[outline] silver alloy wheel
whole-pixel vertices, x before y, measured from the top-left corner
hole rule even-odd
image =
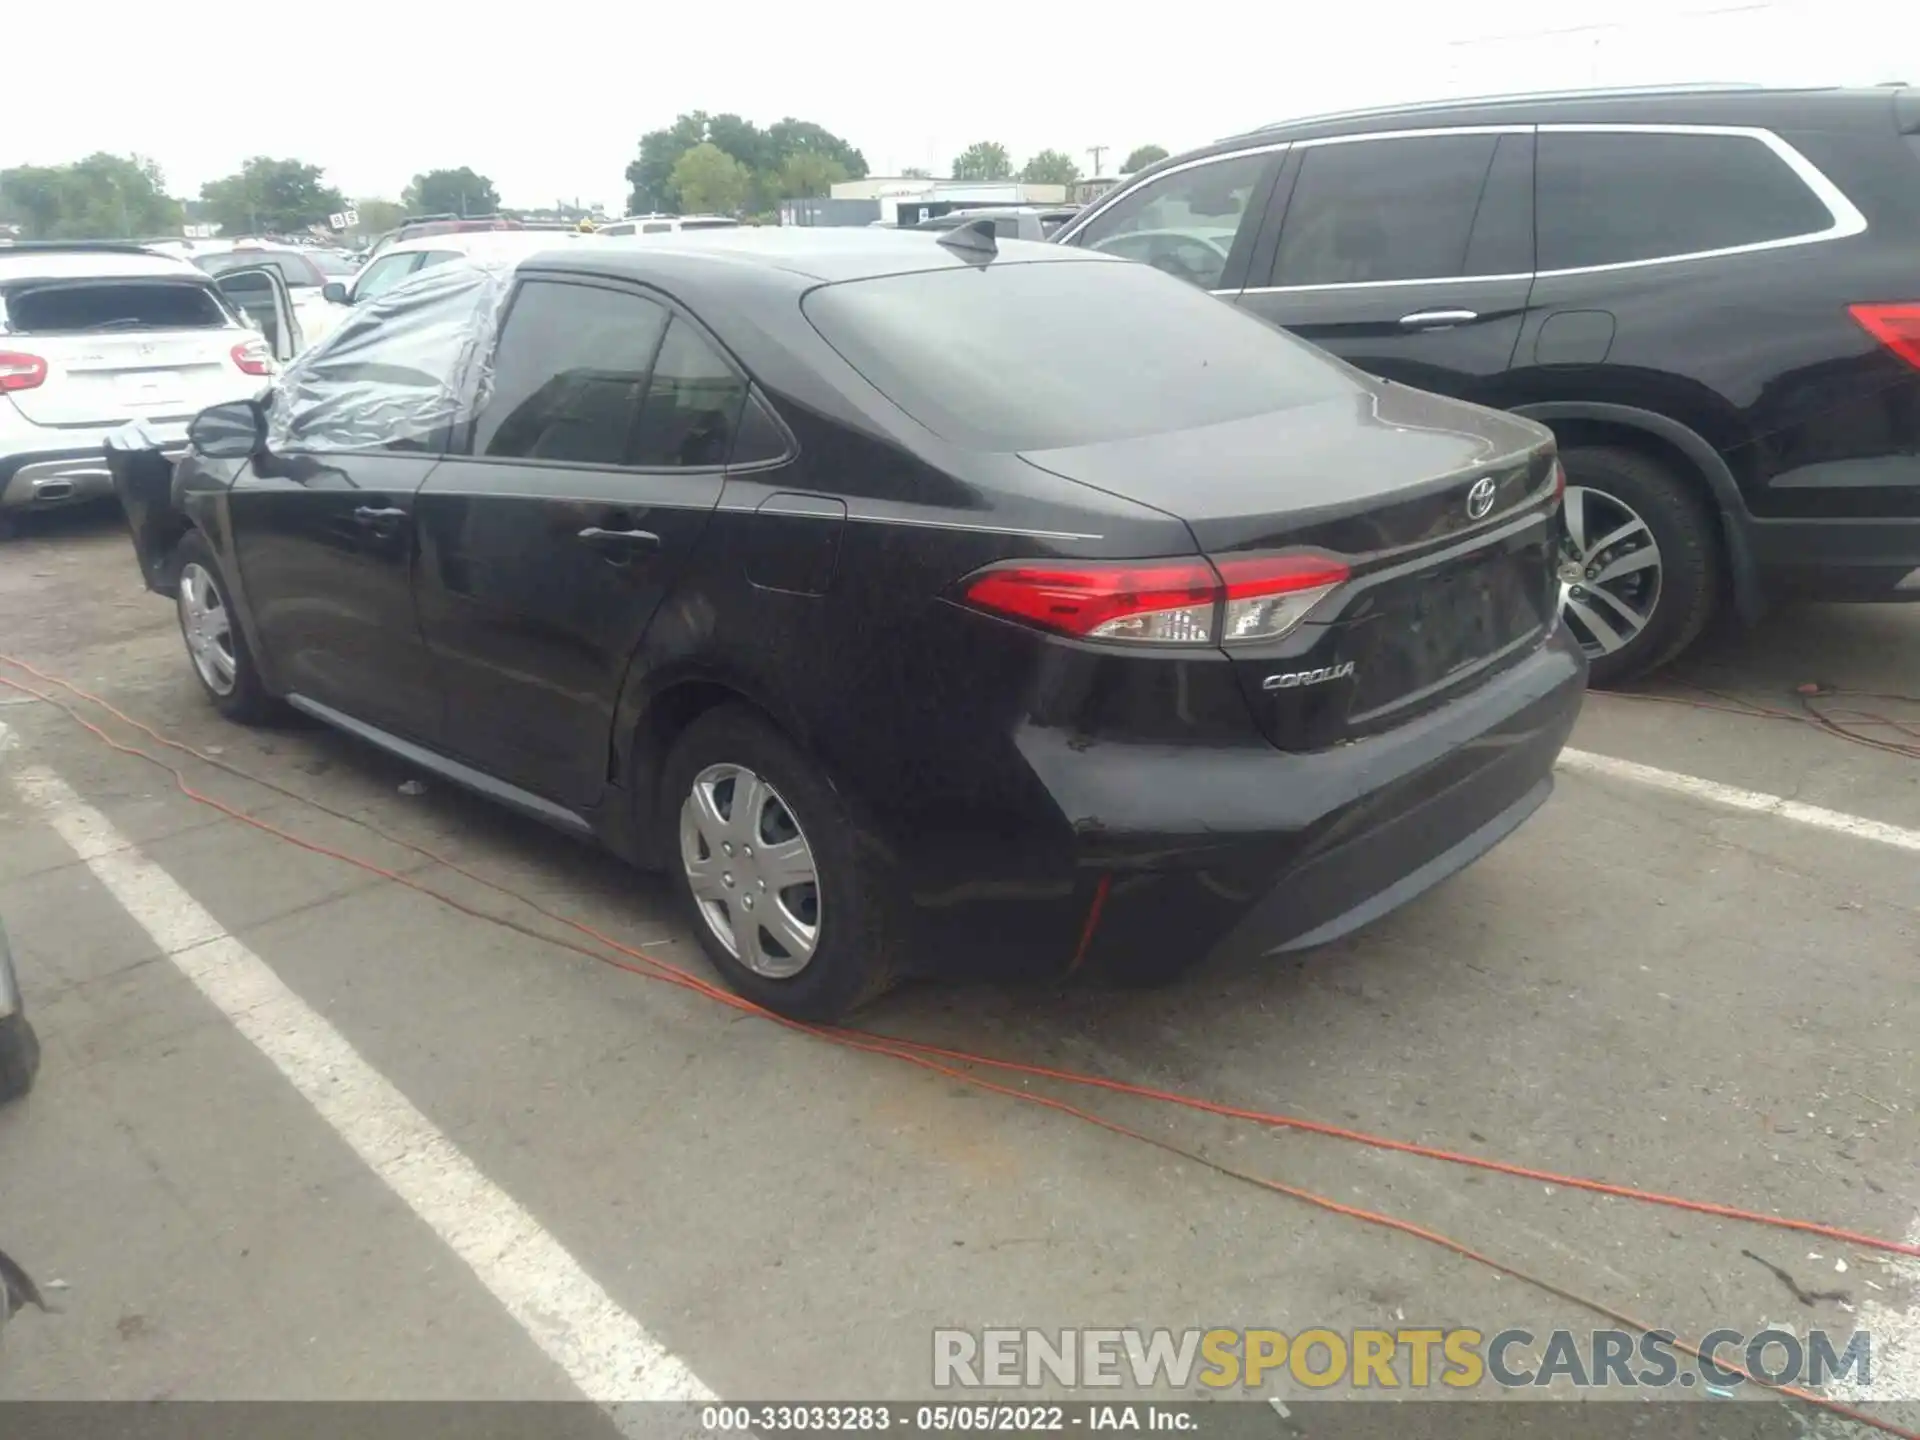
[[[777,790],[752,771],[740,765],[718,763],[699,772],[682,804],[679,829],[681,857],[692,894],[708,927],[728,952],[756,974],[771,979],[788,979],[800,973],[811,961],[819,943],[821,906],[816,864],[808,841]]]
[[[1560,569],[1562,613],[1590,660],[1619,650],[1639,636],[1654,615],[1661,593],[1663,570],[1659,547],[1645,521],[1618,497],[1593,488],[1568,485],[1563,498],[1566,532]]]
[[[181,628],[195,669],[209,689],[222,698],[232,694],[237,684],[238,661],[234,646],[231,615],[210,572],[196,562],[185,565],[178,581],[177,600]]]

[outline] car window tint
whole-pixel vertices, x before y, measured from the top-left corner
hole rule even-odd
[[[770,462],[785,458],[791,449],[785,429],[771,411],[765,398],[757,392],[751,392],[743,409],[729,457],[729,464],[740,466]]]
[[[1777,153],[1756,139],[1742,136],[1652,133],[1543,133],[1538,137],[1537,200],[1540,269],[1552,270],[1680,256],[1817,233],[1832,227],[1834,217]]]
[[[364,301],[380,295],[397,284],[417,266],[419,259],[418,252],[404,252],[383,257],[373,262],[355,284],[353,293],[356,301]]]
[[[746,382],[697,327],[680,317],[673,318],[652,370],[630,456],[630,464],[652,467],[698,467],[726,464],[747,392]]]
[[[1142,261],[1206,289],[1218,286],[1237,234],[1246,217],[1251,193],[1273,158],[1272,154],[1240,155],[1177,171],[1145,183],[1118,199],[1075,236],[1072,243]]]
[[[824,286],[808,294],[803,310],[825,339],[873,386],[921,424],[952,443],[984,450],[1031,450],[1093,443],[1222,423],[1297,405],[1360,395],[1359,382],[1310,346],[1251,314],[1145,267],[1091,260],[948,268]]]
[[[529,281],[521,287],[509,310],[493,366],[491,393],[478,418],[473,445],[474,454],[614,466],[628,463],[650,366],[668,321],[666,309],[642,297],[605,288],[548,281]]]
[[[671,224],[664,222],[656,222],[643,226],[641,233],[651,234],[669,232],[672,228]]]
[[[423,252],[420,256],[417,269],[425,269],[433,267],[461,258],[461,252],[451,250]]]
[[[1371,283],[1462,275],[1468,241],[1494,153],[1495,136],[1434,136],[1316,146],[1305,149],[1284,218],[1271,284],[1278,286]]]
[[[1530,133],[1500,135],[1477,211],[1463,269],[1467,276],[1526,275],[1534,271],[1534,136]]]

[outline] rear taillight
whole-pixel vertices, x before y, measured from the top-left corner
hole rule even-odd
[[[1920,369],[1920,301],[1885,304],[1857,304],[1849,306],[1849,312],[1855,320],[1885,347],[1911,366]]]
[[[48,372],[47,362],[39,356],[21,352],[0,351],[0,393],[9,393],[35,389],[45,382]]]
[[[233,363],[245,374],[256,376],[271,376],[274,370],[273,357],[264,340],[252,339],[233,346],[230,353]]]
[[[1299,554],[1227,557],[1214,564],[1200,558],[1145,561],[1009,562],[976,573],[961,588],[966,602],[977,609],[1083,639],[1161,645],[1213,645],[1275,640],[1290,631],[1325,597],[1349,578],[1349,567],[1331,556]]]

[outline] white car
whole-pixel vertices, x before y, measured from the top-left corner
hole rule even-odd
[[[686,231],[739,228],[740,222],[736,219],[713,215],[674,216],[655,214],[629,217],[596,227],[596,233],[603,236],[615,237],[639,234],[672,233]]]
[[[113,495],[103,448],[108,435],[134,419],[146,421],[165,443],[184,450],[186,424],[201,408],[257,394],[302,344],[288,292],[276,271],[263,267],[233,268],[213,277],[185,260],[126,244],[73,242],[0,247],[0,531],[19,514]]]
[[[346,316],[345,310],[325,297],[327,283],[352,276],[352,263],[327,251],[244,241],[234,242],[199,242],[186,258],[206,273],[217,276],[232,270],[269,267],[276,271],[287,287],[305,344],[311,344],[331,332]]]
[[[324,297],[337,309],[356,305],[387,291],[416,272],[472,254],[506,250],[514,254],[598,238],[594,234],[572,231],[497,230],[441,234],[398,242],[383,249],[349,281],[331,280],[323,288]]]

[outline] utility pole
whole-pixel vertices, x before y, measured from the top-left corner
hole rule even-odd
[[[1094,146],[1089,148],[1087,152],[1093,160],[1093,178],[1100,178],[1102,157],[1110,147],[1102,146]]]

